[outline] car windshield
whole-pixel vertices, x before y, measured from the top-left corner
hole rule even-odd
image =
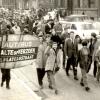
[[[82,24],[81,27],[83,30],[87,30],[94,29],[94,26],[91,24]]]

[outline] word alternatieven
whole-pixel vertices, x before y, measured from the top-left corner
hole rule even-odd
[[[4,56],[9,55],[7,56],[12,55],[21,55],[26,54],[35,53],[35,48],[26,48],[24,49],[18,49],[8,50],[10,49],[6,50],[8,49],[1,50],[1,57],[3,55]]]

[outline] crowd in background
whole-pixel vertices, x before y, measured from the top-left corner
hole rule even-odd
[[[85,90],[89,92],[90,88],[87,81],[87,74],[89,71],[91,67],[92,63],[94,63],[94,67],[93,72],[94,77],[97,77],[97,81],[99,82],[100,72],[100,47],[97,46],[98,41],[95,33],[92,33],[91,35],[91,39],[89,40],[81,40],[79,36],[77,34],[75,37],[73,32],[69,33],[68,32],[66,27],[63,28],[61,24],[59,22],[59,14],[56,10],[54,19],[53,20],[49,13],[49,19],[47,20],[45,20],[43,16],[44,16],[47,14],[43,9],[36,12],[36,10],[30,11],[30,13],[26,14],[17,14],[15,17],[13,11],[13,16],[8,17],[5,13],[0,21],[0,33],[1,35],[14,34],[21,34],[26,35],[24,34],[29,34],[33,36],[37,36],[38,37],[40,41],[40,45],[38,49],[36,64],[37,64],[37,72],[40,89],[43,89],[43,78],[46,73],[48,73],[47,74],[49,85],[48,87],[55,90],[55,94],[58,94],[58,89],[57,89],[54,75],[58,72],[60,68],[63,68],[64,69],[66,74],[69,78],[70,75],[69,72],[71,68],[73,69],[73,75],[75,80],[78,80],[77,71],[78,63],[79,65],[81,70],[82,76],[80,84],[82,86],[84,86]],[[3,86],[3,82],[6,80],[4,78],[8,76],[6,75],[2,79],[1,86]],[[9,78],[7,82],[7,88],[9,88],[9,84],[10,80],[11,79]],[[81,44],[82,48],[78,49]],[[10,75],[9,73],[8,75],[10,78]]]

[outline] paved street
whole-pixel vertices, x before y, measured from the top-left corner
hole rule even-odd
[[[1,82],[1,77],[2,79],[4,78],[9,81],[10,79],[9,70],[0,72],[0,100],[100,100],[100,82],[97,82],[96,78],[93,77],[93,63],[91,69],[87,76],[88,84],[91,90],[87,92],[84,87],[80,86],[81,74],[79,65],[77,69],[78,73],[78,81],[74,80],[73,70],[69,69],[69,76],[66,76],[65,69],[61,68],[55,75],[55,80],[58,92],[56,95],[54,89],[50,89],[47,77],[47,73],[46,72],[43,81],[43,89],[40,89],[38,82],[36,66],[35,61],[37,55],[37,59],[39,69],[38,72],[41,72],[40,68],[44,68],[46,58],[45,56],[49,57],[48,61],[46,62],[47,66],[46,65],[46,70],[50,70],[55,68],[49,68],[49,65],[55,65],[56,62],[60,67],[62,63],[60,60],[62,59],[61,53],[58,49],[63,47],[59,45],[64,42],[64,55],[67,55],[69,59],[69,65],[74,59],[73,55],[77,55],[77,42],[79,41],[79,38],[84,39],[91,39],[88,46],[90,50],[90,56],[94,56],[97,48],[100,43],[100,0],[0,0],[0,68],[7,68],[7,69],[11,68],[11,75],[10,88],[9,90],[5,87],[9,88],[9,84],[4,83],[3,88]],[[80,56],[87,56],[89,50],[83,48],[82,53],[80,51]],[[82,45],[84,46],[87,44],[82,42],[82,44],[78,45],[78,50],[82,49]],[[46,45],[50,46],[50,51],[49,48],[45,49]],[[51,73],[48,73],[52,79]],[[85,60],[81,62],[86,62],[87,58]],[[96,43],[97,38],[98,36],[98,42]],[[71,39],[65,39],[69,37]],[[5,75],[2,77],[2,73]],[[52,82],[54,80],[50,79]]]
[[[41,97],[37,96],[38,95],[34,93],[31,88],[30,89],[28,85],[26,85],[26,84],[23,79],[22,81],[17,75],[19,75],[19,72],[21,72],[16,70],[16,72],[18,72],[16,76],[16,74],[13,70],[11,73],[11,79],[12,77],[11,81],[10,85],[11,83],[11,89],[9,90],[7,90],[5,85],[5,83],[3,87],[0,87],[0,100],[41,100]],[[0,74],[0,79],[1,77],[1,72]],[[23,77],[21,76],[20,76],[21,78]]]
[[[91,89],[91,91],[90,92],[86,92],[83,87],[80,86],[80,81],[81,75],[79,66],[78,68],[78,75],[79,81],[75,81],[73,78],[73,73],[71,69],[70,72],[70,77],[67,77],[65,73],[65,71],[62,67],[60,70],[55,76],[57,87],[59,91],[59,94],[57,95],[55,95],[53,90],[50,90],[48,87],[48,82],[46,73],[43,81],[44,83],[44,88],[43,90],[39,90],[38,82],[37,79],[36,66],[33,62],[33,65],[29,65],[21,68],[16,69],[12,69],[11,74],[11,81],[10,86],[11,84],[11,88],[10,90],[6,90],[5,86],[0,88],[0,100],[39,100],[43,99],[48,100],[81,100],[100,100],[100,94],[99,96],[100,90],[100,83],[97,83],[96,79],[94,78],[93,78],[92,74],[93,68],[91,68],[91,69],[88,76],[88,82]],[[0,73],[0,79],[1,77],[1,71]]]
[[[46,100],[65,100],[63,99],[70,100],[88,100],[100,100],[100,94],[99,96],[100,90],[100,83],[98,83],[97,84],[96,79],[93,78],[92,73],[92,68],[88,76],[89,82],[88,82],[91,89],[91,91],[89,92],[87,92],[80,86],[79,81],[75,81],[73,78],[73,75],[71,70],[70,73],[70,77],[67,77],[64,70],[61,67],[61,70],[57,73],[55,77],[57,86],[59,91],[59,94],[57,95],[54,94],[54,91],[49,89],[48,87],[48,83],[46,75],[45,74],[44,81],[44,89],[40,91],[41,90],[38,90],[37,78],[36,74],[35,65],[33,64],[34,65],[29,65],[29,66],[17,69],[13,69],[12,71],[11,88],[10,90],[6,90],[6,88],[4,87],[0,89],[0,100],[32,100],[40,100],[41,98],[41,97]],[[81,75],[80,73],[80,69],[78,67],[78,76],[80,80]],[[0,75],[1,77],[1,73]]]

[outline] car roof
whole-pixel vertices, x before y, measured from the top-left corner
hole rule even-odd
[[[82,20],[83,21],[88,19],[90,18],[86,15],[80,15],[82,14],[78,15],[74,15],[66,16],[64,19],[71,22],[72,21],[78,21],[79,18],[80,22]]]
[[[83,15],[79,14],[81,15],[77,14],[79,15],[71,15],[66,17],[89,17],[87,15]]]
[[[65,22],[67,25],[67,23],[70,24],[93,24],[90,22]]]

